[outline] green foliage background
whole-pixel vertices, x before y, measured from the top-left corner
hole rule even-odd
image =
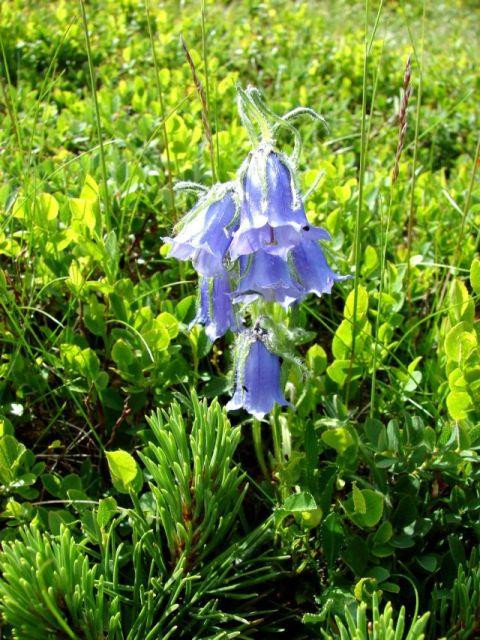
[[[364,637],[362,616],[371,615],[372,597],[407,607],[407,626],[417,607],[432,614],[412,636],[474,638],[478,625],[478,567],[480,353],[476,305],[480,293],[479,230],[479,8],[476,2],[284,2],[154,2],[107,0],[86,2],[3,0],[0,19],[0,488],[3,609],[7,638],[52,638],[229,637],[272,636],[286,630],[298,637]],[[331,297],[302,303],[293,321],[272,308],[274,322],[304,330],[291,336],[310,371],[306,379],[294,367],[286,371],[287,394],[297,410],[274,413],[261,428],[238,415],[231,429],[216,404],[200,420],[196,397],[227,399],[232,341],[227,337],[212,347],[201,328],[188,329],[195,309],[195,275],[190,266],[166,259],[161,239],[193,201],[172,191],[172,182],[230,180],[250,147],[235,109],[235,83],[256,85],[279,115],[299,105],[313,107],[327,119],[328,131],[306,121],[301,127],[304,141],[301,181],[305,191],[322,172],[319,185],[307,202],[308,217],[330,231],[329,260],[339,271],[357,276],[336,286]],[[197,501],[189,512],[197,451],[221,451],[219,471]],[[392,184],[404,68],[409,54],[412,61],[408,124],[396,183]],[[210,149],[202,123],[202,107],[180,37],[185,41],[207,94],[212,141]],[[16,570],[39,562],[44,557],[47,585],[68,566],[76,567],[45,597],[45,585]],[[212,438],[222,424],[231,446],[201,442],[198,424]],[[144,418],[159,408],[171,411],[156,435]],[[26,622],[8,602],[40,602]],[[149,543],[153,531],[161,541],[161,552]]]

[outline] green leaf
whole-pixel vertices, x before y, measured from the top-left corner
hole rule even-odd
[[[353,323],[349,320],[343,320],[336,329],[332,344],[332,352],[335,359],[338,360],[347,359],[351,353],[353,337]]]
[[[135,459],[127,452],[122,450],[111,452],[106,452],[106,455],[113,484],[118,491],[122,493],[128,493],[134,489],[134,482],[139,474],[139,470]]]
[[[374,247],[370,245],[367,245],[364,252],[363,265],[362,263],[361,272],[363,276],[367,275],[373,272],[377,267],[379,265],[379,261],[377,253]]]
[[[43,216],[48,220],[54,220],[58,215],[59,210],[59,206],[57,201],[54,196],[48,193],[41,193],[38,197],[37,203],[40,210]]]
[[[345,384],[350,371],[351,371],[351,379],[353,380],[361,375],[362,370],[360,366],[353,364],[352,367],[349,359],[340,359],[334,361],[327,369],[328,376],[341,387]]]
[[[338,559],[339,552],[341,547],[344,542],[345,536],[340,517],[335,512],[331,512],[324,520],[321,529],[321,533],[325,559],[329,568],[333,568]]]
[[[93,200],[97,200],[99,195],[99,187],[97,183],[93,177],[89,174],[87,174],[84,184],[82,188],[80,196],[82,199]]]
[[[369,299],[367,290],[361,284],[357,288],[357,298],[356,319],[357,323],[364,319],[368,310]],[[345,319],[350,320],[352,323],[354,320],[354,312],[355,292],[353,289],[349,294],[345,302],[344,315]]]
[[[167,331],[169,335],[170,339],[174,339],[178,335],[179,329],[179,323],[177,319],[171,314],[167,312],[163,312],[157,317],[157,321],[161,322]]]
[[[444,345],[447,356],[452,360],[456,362],[464,362],[477,346],[477,338],[475,332],[471,330],[470,324],[466,322],[460,322],[451,328],[446,335]]]
[[[428,572],[432,573],[436,570],[438,565],[438,561],[435,555],[431,554],[427,554],[422,556],[417,557],[417,561],[420,566]]]
[[[322,374],[325,370],[327,363],[327,356],[325,351],[322,346],[315,344],[308,349],[306,356],[306,363],[308,367],[314,375],[318,376]]]
[[[469,412],[473,407],[472,399],[468,393],[463,391],[453,391],[448,394],[446,402],[448,410],[451,416],[455,420],[462,420],[466,418]]]
[[[97,513],[97,522],[100,528],[105,528],[108,523],[114,516],[117,510],[117,504],[116,500],[112,497],[108,497],[100,500]]]
[[[112,348],[112,353],[111,351],[112,358],[115,363],[120,369],[127,372],[129,367],[134,360],[135,356],[132,347],[124,340],[120,338],[115,343]]]
[[[384,501],[382,493],[369,489],[363,489],[362,493],[366,503],[366,512],[363,518],[366,525],[373,528],[380,520],[383,514]]]
[[[317,509],[317,505],[312,495],[308,492],[302,492],[294,494],[287,497],[282,507],[284,510],[290,513],[303,512],[313,511]]]
[[[389,541],[393,535],[393,527],[389,521],[385,521],[379,528],[375,533],[373,539],[376,544],[382,545]]]
[[[480,260],[475,257],[471,264],[470,271],[470,281],[472,288],[477,295],[480,294]]]
[[[453,325],[454,324],[463,321],[472,323],[474,318],[474,307],[473,302],[469,295],[465,284],[460,279],[455,279],[451,285],[449,293],[449,316]]]
[[[176,305],[175,312],[177,318],[183,323],[188,324],[194,318],[195,312],[196,300],[196,296],[192,295],[184,298]]]
[[[352,492],[354,506],[355,508],[355,513],[362,514],[366,514],[367,508],[366,501],[361,490],[354,484]]]
[[[7,484],[15,478],[15,472],[20,461],[26,450],[25,446],[17,441],[15,437],[10,435],[4,435],[0,440],[0,482],[3,484]]]
[[[352,497],[352,499],[347,502],[347,512],[351,520],[361,528],[370,528],[375,526],[380,520],[383,514],[384,502],[383,495],[376,491],[369,489],[358,490],[362,495],[363,500],[365,504],[365,511],[359,513],[356,509],[357,504],[363,506],[358,495]],[[352,512],[352,506],[354,509]]]
[[[72,215],[72,219],[91,230],[95,229],[96,221],[96,201],[91,199],[81,198],[70,198],[69,204]]]
[[[347,449],[354,443],[354,439],[348,430],[343,427],[338,427],[330,429],[323,432],[321,436],[322,441],[330,447],[334,448],[338,454],[342,454]]]

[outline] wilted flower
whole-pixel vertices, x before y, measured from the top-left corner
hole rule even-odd
[[[224,273],[224,260],[230,245],[236,222],[236,207],[234,187],[230,184],[216,186],[202,196],[195,206],[179,223],[180,231],[174,238],[163,238],[164,242],[172,244],[168,257],[174,257],[180,260],[192,260],[194,267],[201,276],[212,277]]]
[[[259,419],[272,410],[276,402],[283,406],[288,404],[280,387],[280,362],[279,357],[270,352],[262,341],[262,336],[254,331],[244,333],[240,339],[240,346],[236,364],[235,379],[235,393],[227,405],[227,410],[233,410],[243,408],[250,414]]]
[[[226,333],[228,329],[236,330],[237,328],[235,316],[232,304],[229,278],[226,276],[218,276],[214,278],[201,278],[199,285],[199,303],[196,316],[192,324],[200,324],[205,326],[205,331],[207,335],[212,342]]]
[[[275,151],[271,145],[263,143],[247,158],[246,167],[241,177],[242,197],[240,212],[240,226],[234,234],[230,249],[231,259],[235,260],[240,256],[249,254],[262,250],[270,254],[280,256],[285,259],[289,250],[300,242],[302,229],[310,228],[299,192],[296,187],[292,171],[286,158]],[[312,237],[317,233],[312,227]]]
[[[260,297],[267,301],[276,301],[286,308],[299,299],[303,297],[304,293],[300,286],[293,278],[287,262],[281,257],[267,253],[262,249],[251,255],[240,257],[240,278],[237,288],[232,294],[236,302],[248,303]]]

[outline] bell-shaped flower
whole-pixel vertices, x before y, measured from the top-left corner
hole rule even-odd
[[[279,357],[269,351],[259,336],[257,337],[253,331],[247,335],[243,334],[239,339],[245,341],[238,351],[235,374],[235,390],[232,398],[227,405],[227,411],[243,408],[257,419],[261,419],[265,414],[271,411],[276,403],[284,406],[288,404],[280,387],[280,376],[281,370]]]
[[[218,276],[214,278],[201,278],[199,284],[199,300],[197,312],[192,324],[199,324],[204,325],[206,334],[212,342],[226,333],[228,329],[237,330],[237,325],[231,297],[231,292],[229,278],[226,276]]]
[[[300,242],[302,229],[309,226],[300,194],[296,186],[292,169],[284,156],[276,152],[271,145],[264,143],[251,153],[241,173],[242,197],[240,211],[240,226],[234,234],[230,249],[231,260],[236,260],[239,256],[246,255],[262,250],[272,255],[280,256],[285,259],[289,250]],[[312,236],[316,230],[312,228]]]
[[[169,257],[174,257],[180,260],[192,260],[194,267],[199,274],[206,277],[211,277],[225,273],[224,261],[232,239],[232,234],[236,227],[236,204],[234,186],[230,183],[223,185],[217,185],[203,195],[195,206],[179,223],[180,230],[174,238],[163,238],[164,242],[171,244]]]
[[[252,255],[240,257],[240,277],[237,288],[232,295],[235,302],[248,303],[260,297],[267,301],[277,302],[286,308],[305,295],[301,287],[294,279],[287,261],[278,256],[260,250]]]
[[[320,244],[310,235],[310,231],[304,231],[301,242],[290,252],[289,259],[291,269],[294,279],[305,294],[313,293],[319,296],[325,293],[329,294],[335,281],[339,281],[344,280],[350,277],[337,274],[329,267],[322,248]],[[320,230],[323,231],[323,238],[329,241],[330,237],[326,231]],[[313,237],[317,237],[317,233]]]

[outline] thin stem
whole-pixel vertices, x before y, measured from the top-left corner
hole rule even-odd
[[[190,67],[195,87],[200,98],[202,109],[202,120],[209,149],[212,174],[212,183],[216,183],[216,175],[214,159],[214,151],[211,127],[209,120],[209,114],[205,90],[198,76],[195,65],[192,58],[184,38],[181,35],[181,41],[189,67]]]
[[[266,463],[262,445],[261,424],[259,420],[253,417],[252,424],[252,436],[255,454],[260,468],[264,476],[268,481],[269,477],[269,472]]]
[[[10,88],[12,87],[9,69],[4,46],[3,39],[0,33],[0,47],[1,47],[3,63],[9,91],[7,91],[3,82],[3,79],[0,79],[0,84],[5,103],[11,122],[13,128],[15,132],[20,153],[23,153],[23,147],[16,107],[14,102],[11,98]]]
[[[380,275],[377,310],[375,323],[374,342],[374,347],[372,365],[371,389],[370,402],[370,410],[369,414],[372,418],[374,414],[375,402],[377,363],[377,354],[379,346],[378,333],[379,335],[383,290],[386,255],[387,240],[391,215],[391,210],[395,183],[391,181],[389,201],[387,212],[387,219],[385,229],[383,226],[383,215],[381,219],[380,246]]]
[[[211,105],[210,96],[210,83],[209,78],[208,55],[205,21],[206,12],[205,9],[205,0],[202,0],[201,11],[202,41],[202,52],[204,68],[205,80],[206,115],[207,119],[209,117]],[[216,171],[214,157],[213,141],[210,140],[209,148],[212,173],[212,183],[215,183],[216,179]]]
[[[466,218],[470,208],[472,194],[480,158],[480,137],[478,138],[474,156],[470,182],[462,213],[461,226],[452,262],[453,262],[452,267],[458,266],[455,264],[460,261],[464,242],[464,237]],[[452,273],[452,269],[450,269],[445,276],[438,302],[440,306],[443,302]],[[478,250],[480,238],[480,231],[478,231],[475,247]]]
[[[414,215],[415,211],[414,202],[416,179],[417,156],[418,148],[420,115],[423,85],[423,68],[425,41],[426,0],[424,0],[423,6],[422,27],[421,54],[419,68],[419,79],[415,123],[414,145],[412,167],[412,175],[409,206],[409,213],[407,235],[407,260],[406,283],[406,288],[408,296],[410,312],[412,312],[412,290],[410,281],[411,267],[410,263],[413,238]]]
[[[171,166],[171,161],[167,127],[166,128],[165,106],[163,93],[160,81],[159,68],[155,44],[153,34],[150,15],[149,0],[145,0],[146,13],[147,19],[148,29],[155,72],[156,87],[160,106],[160,113],[162,121],[162,127],[163,139],[166,156],[166,171],[171,205],[174,219],[177,219],[176,207]]]
[[[105,155],[102,133],[100,113],[96,89],[96,78],[92,60],[90,38],[86,13],[85,9],[84,0],[79,0],[81,10],[88,61],[92,98],[95,114],[95,118],[99,148],[100,157],[104,187],[105,214],[105,225],[108,233],[111,228],[111,219],[109,195],[108,190],[107,173]]]
[[[349,400],[351,383],[351,376],[355,353],[355,348],[357,328],[357,321],[358,294],[361,248],[361,242],[360,238],[361,228],[361,216],[363,205],[363,194],[366,159],[366,111],[367,89],[367,74],[368,52],[369,49],[367,40],[368,28],[369,0],[365,0],[365,46],[363,66],[362,99],[361,130],[360,155],[359,180],[359,186],[356,215],[355,219],[354,242],[354,266],[355,264],[354,283],[353,317],[352,338],[352,343],[346,391],[345,401],[347,405]]]

